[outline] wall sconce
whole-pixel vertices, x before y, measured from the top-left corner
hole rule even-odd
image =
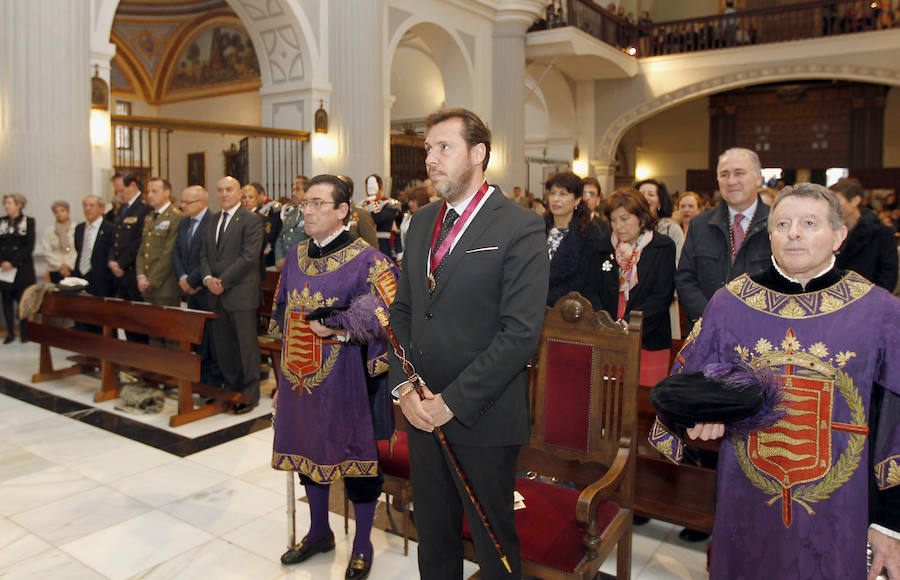
[[[90,137],[92,145],[99,147],[106,145],[109,141],[110,133],[109,94],[109,87],[105,80],[99,76],[99,68],[95,64],[95,74],[91,80],[91,103],[90,126]]]
[[[324,108],[324,101],[320,99],[320,108],[315,112],[314,121],[314,129],[315,133],[328,134],[328,115]]]
[[[635,171],[635,177],[637,181],[641,181],[650,178],[650,170],[647,166],[639,165]]]
[[[582,159],[575,159],[573,162],[572,169],[573,173],[574,173],[581,177],[586,177],[588,173],[588,164],[586,160]]]

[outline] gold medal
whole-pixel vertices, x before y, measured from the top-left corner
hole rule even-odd
[[[436,287],[436,281],[433,275],[430,274],[427,276],[429,291],[433,293]]]

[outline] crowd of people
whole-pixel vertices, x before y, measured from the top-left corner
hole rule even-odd
[[[175,201],[168,180],[152,176],[145,187],[131,174],[118,174],[111,179],[117,203],[107,214],[104,199],[90,194],[82,202],[84,221],[75,226],[65,201],[53,203],[54,222],[40,236],[51,280],[85,279],[85,291],[166,306],[180,305],[216,312],[200,347],[203,382],[243,395],[230,412],[247,413],[259,403],[259,309],[266,266],[281,271],[269,330],[282,334],[284,348],[274,406],[273,468],[298,473],[308,499],[311,529],[281,560],[289,566],[335,548],[328,519],[330,485],[342,481],[352,502],[357,525],[347,578],[367,578],[374,561],[369,538],[383,481],[375,442],[394,433],[392,403],[396,401],[412,428],[407,430],[422,578],[460,578],[462,547],[460,537],[463,513],[473,523],[479,516],[444,460],[442,440],[451,446],[496,536],[471,528],[485,579],[507,577],[492,555],[497,543],[520,575],[512,502],[518,448],[529,439],[528,361],[534,355],[546,310],[570,292],[578,292],[613,319],[627,319],[631,311],[643,311],[641,384],[654,385],[669,375],[672,338],[681,338],[679,310],[686,314],[689,333],[674,370],[701,370],[736,358],[793,378],[796,365],[810,388],[839,391],[830,405],[802,408],[746,439],[730,434],[718,458],[684,449],[684,438],[716,439],[727,433],[723,422],[675,426],[662,417],[651,439],[668,457],[713,467],[719,462],[718,509],[712,542],[712,577],[728,578],[766,559],[772,576],[828,577],[838,568],[852,578],[860,566],[867,538],[874,553],[874,565],[900,577],[900,385],[895,368],[900,347],[900,302],[890,294],[899,279],[896,231],[868,207],[865,189],[856,179],[843,179],[827,189],[814,183],[781,187],[773,199],[764,194],[760,161],[754,150],[733,147],[720,155],[716,169],[720,199],[709,207],[703,196],[689,190],[674,198],[660,180],[646,179],[604,195],[597,180],[566,172],[550,176],[542,199],[515,187],[509,197],[484,176],[490,158],[490,132],[473,112],[446,108],[427,118],[426,182],[393,199],[376,173],[365,177],[366,197],[362,206],[353,202],[353,179],[333,175],[297,176],[283,205],[268,199],[261,184],[242,184],[229,175],[215,185],[221,212],[209,210],[209,192],[192,185]],[[0,287],[9,341],[13,340],[14,306],[24,287],[34,282],[35,219],[24,214],[27,199],[15,193],[3,197],[6,215],[0,219]],[[813,425],[830,425],[829,447],[842,457],[834,466],[830,455],[818,457],[804,484],[840,470],[848,488],[796,488],[790,475],[808,451],[806,444],[822,440],[793,415],[815,414]],[[736,551],[729,537],[771,534],[765,556]],[[789,462],[761,463],[762,446],[789,440],[786,448],[765,448]],[[829,548],[797,553],[812,529]],[[783,381],[787,401],[803,400],[788,377]],[[399,350],[393,350],[384,331],[387,313]],[[153,337],[129,333],[128,341],[153,342]],[[399,356],[416,367],[409,377]],[[687,541],[706,537],[683,529]],[[868,457],[857,435],[871,444]],[[780,498],[782,510],[765,510]]]

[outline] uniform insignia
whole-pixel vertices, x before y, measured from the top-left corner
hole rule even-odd
[[[164,231],[169,229],[170,225],[170,220],[166,220],[156,225],[154,229],[158,230],[162,230]]]
[[[130,216],[124,218],[122,223],[125,224],[129,225],[134,224],[137,222],[137,216]]]

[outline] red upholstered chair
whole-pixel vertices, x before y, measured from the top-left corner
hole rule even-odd
[[[517,479],[516,490],[524,496],[525,509],[515,511],[524,573],[541,578],[593,578],[608,555],[617,547],[617,578],[630,578],[632,517],[636,452],[636,416],[642,313],[632,312],[627,327],[612,320],[606,312],[595,314],[588,300],[572,292],[546,312],[532,388],[534,415],[530,443],[523,447],[517,465],[528,476]]]
[[[404,540],[404,555],[408,555],[408,548],[411,522],[410,509],[412,501],[412,488],[410,482],[410,463],[405,421],[398,405],[394,406],[396,428],[395,432],[396,438],[392,451],[388,441],[381,441],[377,443],[380,464],[384,478],[383,490],[387,497],[386,510],[392,528],[396,533],[397,529],[393,520],[392,507],[401,513],[402,521],[402,533]],[[344,492],[344,516],[345,534],[348,530],[349,500]]]

